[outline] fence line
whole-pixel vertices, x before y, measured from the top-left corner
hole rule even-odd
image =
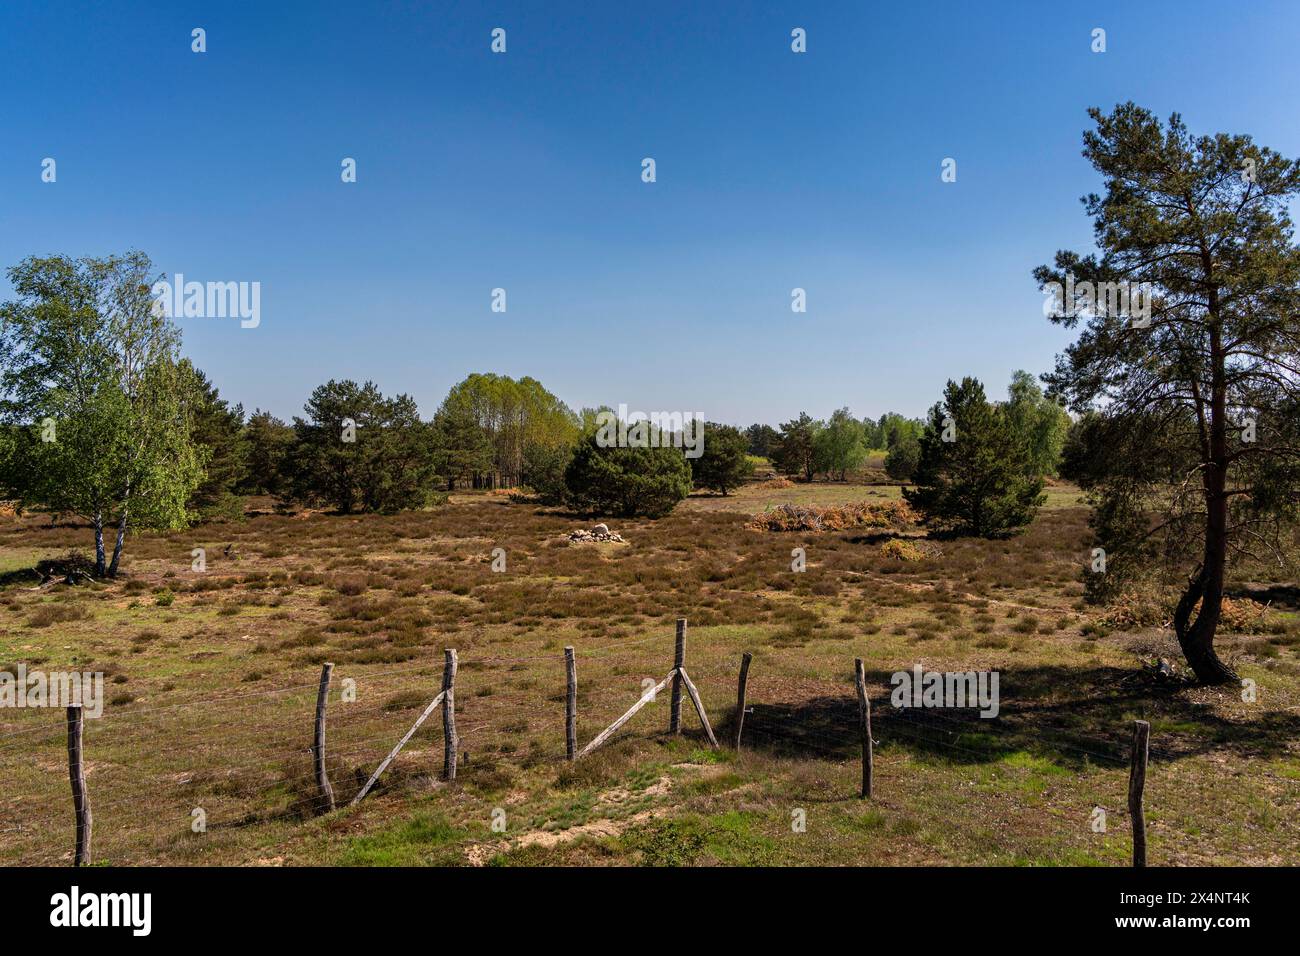
[[[556,703],[556,737],[563,719],[564,748],[539,746],[534,739],[522,754],[527,760],[576,760],[611,742],[631,735],[622,728],[671,683],[668,734],[680,736],[683,692],[690,699],[710,746],[720,746],[697,685],[686,668],[686,619],[677,620],[672,670],[579,751],[577,744],[579,706],[627,700],[618,693],[578,689],[576,652],[571,645],[554,654],[460,659],[455,648],[445,648],[441,689],[345,806],[359,805],[431,714],[441,706],[443,718],[443,780],[454,783],[459,763],[468,763],[470,753],[461,744],[480,740],[492,755],[491,743],[518,730],[491,719],[457,727],[460,710],[497,709],[515,702],[545,700]],[[252,764],[223,763],[218,770],[198,770],[199,785],[217,793],[222,784],[252,789],[244,804],[265,796],[248,778],[279,777],[293,795],[291,769],[273,767],[276,762],[309,757],[312,784],[288,803],[268,810],[254,807],[235,819],[210,824],[217,829],[334,812],[339,805],[331,777],[344,757],[364,759],[373,745],[392,736],[377,726],[407,706],[392,707],[394,693],[428,689],[436,670],[426,665],[363,674],[357,679],[372,688],[373,706],[332,715],[328,703],[335,684],[335,664],[325,662],[316,681],[202,700],[198,704],[262,701],[280,707],[316,690],[310,735],[302,728],[303,745],[275,754],[259,753]],[[856,721],[850,718],[854,696],[846,690],[844,713],[828,712],[834,723],[825,729],[810,725],[797,708],[784,715],[750,705],[752,653],[742,653],[728,743],[738,752],[747,733],[751,747],[755,741],[786,741],[805,751],[844,763],[860,748],[862,771],[860,797],[873,797],[875,734],[988,760],[989,752],[962,745],[963,734],[990,729],[1006,741],[1029,729],[982,720],[977,722],[928,708],[913,715],[898,709],[888,710],[874,734],[863,659],[855,659]],[[561,695],[531,690],[499,695],[486,686],[457,706],[457,671],[472,675],[485,667],[542,660],[564,665],[565,689]],[[107,745],[115,760],[99,767],[94,779],[110,776],[129,764],[121,758],[158,752],[145,749],[144,740],[196,718],[182,703],[133,708],[129,713],[145,720],[122,735],[115,726]],[[86,778],[85,725],[81,708],[67,709],[68,771],[72,786],[76,829],[73,865],[82,865],[90,860],[92,821]],[[1134,729],[1130,758],[1129,816],[1133,827],[1133,865],[1146,865],[1146,840],[1143,798],[1149,754],[1163,755],[1149,746],[1149,724],[1139,721]],[[130,796],[97,806],[101,820],[112,819],[117,826],[109,832],[118,839],[126,831],[112,811],[135,807],[128,823],[155,818],[157,802]],[[0,756],[24,744],[52,742],[58,730],[41,726],[0,733]],[[1114,743],[1072,735],[1070,743],[1056,735],[1053,745],[1113,764],[1123,764],[1122,757],[1086,749],[1081,743],[1112,747]],[[225,743],[210,736],[214,730],[247,724],[247,714],[225,723],[201,725],[212,746],[187,748],[186,755],[226,754]],[[609,660],[617,656],[600,652],[648,644],[657,637],[631,642],[614,642],[583,653],[584,659]],[[335,750],[327,746],[327,725],[336,741],[340,728],[357,727],[369,736],[344,740]],[[31,810],[20,799],[0,807],[0,818]],[[0,828],[0,833],[39,831],[21,823]],[[710,667],[705,673],[722,681],[730,676]],[[518,753],[501,742],[494,753],[505,755]],[[1036,738],[1053,741],[1054,735],[1032,728]],[[19,741],[18,737],[40,731],[46,736]],[[178,713],[175,725],[156,719]],[[396,686],[384,687],[385,678],[398,678]]]

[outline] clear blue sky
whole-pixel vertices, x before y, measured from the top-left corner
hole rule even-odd
[[[1092,232],[1077,199],[1101,183],[1079,154],[1086,107],[1132,99],[1164,115],[1181,110],[1194,131],[1244,132],[1291,157],[1299,154],[1300,4],[1292,2],[944,3],[481,3],[77,2],[6,0],[0,6],[0,265],[34,254],[100,255],[140,247],[169,276],[262,283],[261,327],[213,319],[181,320],[186,351],[230,399],[292,416],[317,383],[346,376],[412,394],[430,416],[449,386],[473,370],[535,376],[572,406],[627,403],[633,410],[687,410],[739,425],[850,406],[856,414],[923,413],[948,378],[974,373],[1000,394],[1014,368],[1043,372],[1068,336],[1045,322],[1030,270],[1062,247],[1089,247]],[[489,311],[491,288],[507,288],[508,313]],[[357,158],[358,183],[340,182],[342,157]],[[490,53],[490,30],[507,29],[508,53]],[[790,289],[807,289],[808,313],[790,312]],[[807,29],[808,53],[790,52],[791,28]],[[642,184],[640,161],[655,157],[659,182]],[[191,53],[191,28],[207,29],[207,53]],[[42,158],[57,159],[58,182],[41,183]],[[940,182],[943,158],[958,160],[957,183]],[[1092,28],[1107,30],[1107,53],[1090,52]]]

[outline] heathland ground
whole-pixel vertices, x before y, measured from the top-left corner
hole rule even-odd
[[[1239,594],[1220,650],[1258,689],[1253,703],[1236,687],[1198,687],[1167,680],[1146,664],[1181,661],[1170,630],[1083,605],[1081,575],[1091,548],[1086,511],[1075,488],[1058,484],[1027,533],[1004,540],[921,540],[914,561],[882,549],[891,534],[866,527],[816,533],[755,530],[750,518],[767,507],[898,498],[898,486],[753,482],[729,497],[695,494],[664,519],[609,522],[624,543],[570,544],[567,533],[592,521],[500,493],[458,494],[438,508],[383,517],[275,511],[266,499],[244,519],[132,539],[121,579],[75,585],[39,581],[36,564],[87,547],[88,529],[47,515],[8,516],[0,526],[0,666],[104,671],[109,703],[86,730],[87,777],[94,813],[94,861],[110,864],[1126,864],[1129,848],[1126,803],[1128,736],[1135,717],[1152,722],[1152,759],[1146,796],[1151,864],[1295,864],[1300,861],[1300,628],[1291,588],[1273,587],[1270,607]],[[60,863],[69,859],[74,835],[61,712],[23,709],[0,717],[0,863]],[[643,709],[607,747],[572,765],[564,760],[564,646],[577,649],[579,744],[590,740],[671,669],[676,618],[689,619],[686,662],[724,746],[729,739],[741,652],[753,652],[743,749],[710,750],[688,705],[682,737],[667,736],[668,693]],[[345,804],[438,691],[445,647],[459,651],[456,712],[462,752],[457,781],[442,783],[442,720],[432,715],[358,808],[317,816],[309,750],[320,664],[335,663],[326,748],[334,790]],[[1001,715],[892,709],[889,675],[919,664],[930,670],[999,671]],[[875,799],[860,800],[853,658],[865,659],[877,741]],[[806,549],[806,571],[791,571],[793,548]],[[205,570],[194,571],[195,548],[205,549]],[[504,549],[505,570],[493,571],[495,548]]]

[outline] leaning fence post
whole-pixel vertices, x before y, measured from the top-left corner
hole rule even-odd
[[[1150,723],[1146,721],[1137,720],[1134,725],[1128,795],[1128,804],[1132,828],[1132,858],[1134,867],[1146,867],[1146,824],[1143,806],[1143,796],[1149,752]]]
[[[641,709],[649,703],[655,701],[658,694],[670,681],[674,672],[670,671],[668,675],[651,689],[645,691],[635,704],[612,724],[603,731],[583,748],[577,757],[582,757],[598,748]]]
[[[733,748],[738,751],[741,745],[741,740],[745,711],[748,670],[752,659],[752,653],[744,652],[742,658],[738,679],[737,702],[733,740]]]
[[[577,696],[577,687],[576,664],[573,646],[566,646],[564,650],[566,669],[566,752],[568,761],[576,760],[577,741],[576,728]]]
[[[676,626],[674,668],[671,697],[670,722],[669,732],[675,735],[680,733],[681,729],[682,684],[681,671],[684,665],[684,646],[687,622],[685,618],[677,619]]]
[[[458,741],[456,736],[454,686],[457,668],[457,651],[449,648],[445,650],[445,660],[442,690],[444,695],[443,702],[444,744],[444,778],[449,781],[455,780],[458,749]]]
[[[326,769],[325,756],[325,727],[326,709],[333,664],[328,662],[323,664],[319,684],[315,720],[313,752],[315,774],[321,805],[324,811],[331,812],[336,808],[335,797]]]
[[[68,742],[69,771],[76,821],[76,845],[73,866],[82,866],[89,862],[91,844],[92,816],[87,794],[83,758],[83,738],[84,714],[80,704],[66,707]]]
[[[863,661],[855,658],[855,679],[859,708],[859,720],[862,743],[862,774],[861,797],[868,798],[872,797],[873,770],[873,744],[870,720],[870,704],[867,696]]]

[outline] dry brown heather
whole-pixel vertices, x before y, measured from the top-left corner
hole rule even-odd
[[[901,560],[880,547],[892,532],[774,533],[747,528],[752,514],[780,502],[838,504],[891,494],[881,488],[755,486],[729,498],[695,497],[661,521],[610,522],[626,544],[570,545],[564,537],[581,519],[496,496],[459,497],[442,509],[393,517],[259,514],[245,521],[132,539],[119,582],[38,588],[21,569],[88,543],[88,530],[40,516],[7,520],[0,532],[0,665],[101,670],[108,675],[105,717],[88,723],[86,746],[97,859],[111,863],[337,863],[1122,864],[1127,860],[1126,739],[1133,718],[1150,719],[1154,753],[1147,798],[1151,863],[1300,863],[1300,670],[1295,613],[1272,611],[1255,634],[1224,637],[1224,654],[1260,687],[1258,703],[1243,703],[1237,690],[1166,687],[1143,675],[1139,658],[1179,658],[1167,630],[1110,631],[1094,625],[1080,602],[1079,569],[1089,555],[1085,513],[1072,489],[1054,489],[1050,507],[1025,535],[1010,540],[921,542],[920,560]],[[55,864],[70,859],[73,828],[60,712],[25,710],[0,713],[0,861]],[[709,751],[689,710],[684,738],[666,737],[667,694],[643,710],[608,748],[573,766],[563,762],[564,645],[578,648],[580,744],[592,738],[671,668],[674,618],[690,619],[687,665],[724,740],[731,722],[739,654],[753,651],[745,752]],[[318,665],[336,662],[329,714],[329,765],[340,801],[348,799],[438,689],[445,646],[460,650],[457,715],[465,754],[456,784],[441,784],[441,720],[430,718],[360,809],[313,818],[309,749]],[[921,663],[930,670],[1000,670],[1002,716],[992,722],[953,712],[897,712],[888,706],[889,674]],[[853,657],[866,659],[875,711],[877,799],[857,800]],[[1108,833],[1089,828],[1094,806],[1108,810]],[[193,547],[207,548],[207,573],[190,571]],[[807,549],[807,572],[789,570],[794,546]],[[492,548],[507,549],[507,572],[491,572]],[[345,704],[338,689],[353,679],[358,699]],[[505,811],[506,833],[492,831],[493,811]],[[192,815],[206,814],[206,833],[192,833]],[[795,810],[806,813],[806,832],[791,829]]]

